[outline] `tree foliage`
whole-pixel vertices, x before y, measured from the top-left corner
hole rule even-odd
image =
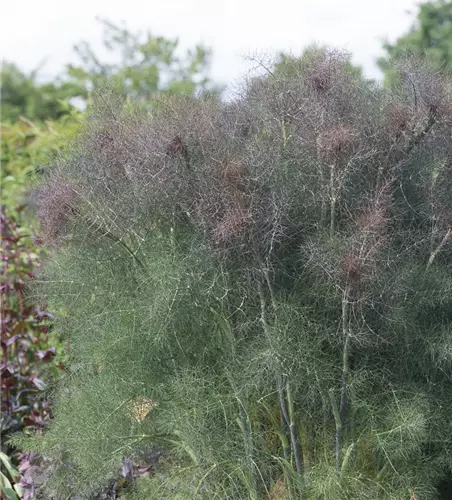
[[[35,192],[43,237],[53,249],[35,291],[47,297],[51,310],[67,312],[55,323],[59,331],[70,332],[70,372],[58,385],[55,418],[44,436],[16,441],[53,459],[54,472],[47,484],[59,497],[76,493],[87,499],[111,480],[125,459],[153,462],[153,474],[130,488],[129,498],[175,498],[434,499],[452,470],[451,413],[452,228],[451,167],[452,81],[418,60],[404,61],[397,68],[410,82],[387,90],[363,81],[340,52],[321,51],[313,57],[244,83],[242,94],[227,104],[208,96],[165,97],[149,112],[126,104],[104,91],[67,157],[55,162]]]
[[[185,54],[181,53],[178,39],[169,39],[154,35],[149,31],[145,33],[133,33],[124,26],[119,26],[105,19],[98,19],[103,27],[103,47],[106,54],[103,56],[96,54],[91,45],[86,42],[81,42],[74,47],[79,60],[79,64],[68,64],[67,73],[69,80],[76,86],[77,95],[87,98],[90,92],[111,84],[116,84],[119,91],[125,96],[145,102],[159,93],[163,92],[191,94],[197,90],[205,90],[211,86],[207,75],[211,54],[209,50],[200,44],[187,50]]]
[[[5,123],[15,123],[22,116],[28,119],[41,121],[46,120],[55,120],[68,113],[68,108],[64,101],[68,98],[73,97],[73,91],[71,87],[58,81],[45,83],[38,82],[38,69],[27,74],[19,69],[15,64],[8,62],[3,62],[1,72],[1,120]]]
[[[2,145],[1,152],[1,179],[2,205],[7,206],[10,210],[22,204],[25,200],[27,187],[29,188],[36,176],[36,171],[53,161],[56,156],[61,153],[68,139],[74,135],[82,122],[82,115],[77,110],[66,110],[66,115],[58,120],[48,120],[44,123],[34,122],[23,117],[13,124],[2,124],[0,135]],[[21,223],[23,224],[25,220],[22,216]]]
[[[385,57],[379,59],[378,63],[380,67],[385,73],[390,82],[392,77],[390,72],[391,62],[410,55],[427,58],[441,68],[448,71],[452,70],[452,2],[449,0],[437,0],[420,4],[416,21],[409,32],[401,37],[393,44],[385,43],[384,48],[387,53]]]
[[[106,19],[98,19],[103,28],[102,50],[98,55],[89,43],[82,41],[75,46],[76,62],[68,64],[63,72],[55,77],[53,82],[40,83],[39,68],[27,74],[12,63],[4,62],[1,71],[1,91],[2,122],[15,123],[21,116],[34,121],[55,120],[68,113],[72,107],[67,104],[76,99],[86,104],[92,92],[98,90],[107,84],[116,87],[117,92],[133,100],[139,99],[144,105],[150,99],[161,93],[183,93],[192,94],[199,91],[212,91],[218,93],[220,88],[212,84],[208,76],[211,54],[210,50],[200,44],[181,52],[178,39],[167,39],[161,36],[155,36],[149,31],[145,33],[133,32],[124,25],[119,26]]]
[[[313,44],[306,47],[300,57],[298,57],[290,53],[284,52],[280,53],[279,57],[272,69],[272,73],[277,75],[280,72],[287,75],[290,71],[292,66],[295,74],[299,71],[300,66],[309,66],[313,58],[319,57],[324,52],[328,50],[328,46]],[[362,68],[358,66],[354,66],[351,61],[351,54],[344,53],[343,55],[346,65],[351,72],[354,72],[357,77],[363,78]]]

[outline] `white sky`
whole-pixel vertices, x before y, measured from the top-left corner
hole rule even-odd
[[[100,48],[101,26],[94,20],[97,15],[118,23],[124,20],[130,29],[150,29],[156,35],[179,37],[182,46],[190,46],[201,41],[214,50],[212,77],[223,83],[233,83],[248,67],[242,57],[259,52],[289,51],[298,55],[306,45],[316,41],[352,52],[354,62],[362,65],[369,76],[379,76],[374,60],[381,54],[382,39],[393,41],[410,28],[417,10],[418,1],[410,0],[181,0],[81,0],[68,2],[63,0],[10,0],[2,3],[0,14],[0,46],[3,59],[13,61],[26,70],[33,69],[46,60],[40,76],[50,78],[60,71],[65,63],[74,60],[72,46],[83,39]]]

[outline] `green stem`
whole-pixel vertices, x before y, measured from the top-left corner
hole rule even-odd
[[[334,394],[334,390],[330,388],[329,392],[330,400],[336,428],[335,439],[335,446],[336,468],[339,472],[341,468],[341,440],[342,424],[338,408],[335,399]]]
[[[298,439],[295,418],[294,405],[289,382],[286,382],[287,405],[286,398],[284,394],[283,377],[279,372],[276,377],[276,383],[279,403],[282,419],[289,431],[291,446],[295,462],[295,467],[298,474],[301,474],[303,470],[303,463],[301,457],[301,447]],[[261,320],[265,328],[268,329],[268,324],[266,318],[266,302],[263,287],[261,282],[259,282],[259,292],[261,303]],[[276,321],[276,312],[277,306],[273,287],[266,267],[263,272],[269,291],[275,319]],[[270,334],[267,330],[267,336],[271,344],[272,342]],[[288,450],[284,450],[284,456],[286,457]]]
[[[251,427],[248,415],[246,413],[240,400],[237,397],[239,404],[239,417],[237,420],[239,426],[242,432],[244,442],[245,450],[246,457],[249,470],[251,486],[251,494],[252,498],[258,498],[257,493],[257,485],[255,465],[253,458],[252,447]]]
[[[324,228],[327,224],[327,194],[323,190],[327,191],[328,187],[327,181],[325,177],[324,166],[320,163],[319,167],[320,173],[320,180],[322,192],[321,202],[320,223],[320,227]]]
[[[336,220],[336,197],[337,199],[336,189],[334,185],[335,175],[335,166],[334,164],[330,166],[330,234],[333,235],[335,230]]]
[[[341,422],[344,422],[346,413],[348,408],[348,392],[349,378],[350,364],[351,342],[351,336],[349,320],[349,286],[347,286],[344,292],[342,303],[342,325],[344,340],[342,368],[342,384],[340,408],[340,414]]]
[[[281,418],[282,430],[289,426],[290,419],[289,418],[289,414],[287,410],[286,402],[284,397],[282,376],[278,375],[276,377],[276,384],[278,396],[279,405],[281,414]],[[290,458],[290,447],[287,438],[284,443],[283,450],[284,459],[289,460]]]
[[[301,474],[303,470],[303,464],[301,456],[301,449],[297,435],[295,419],[294,405],[291,391],[290,386],[288,381],[286,384],[286,390],[288,403],[289,415],[289,428],[292,448],[294,456],[296,469],[297,473]]]
[[[444,237],[440,243],[436,248],[437,249],[433,250],[429,258],[426,268],[426,270],[428,270],[430,266],[431,266],[437,255],[445,244],[446,244],[452,233],[452,228],[449,228],[446,233]]]
[[[266,301],[263,286],[260,280],[258,284],[258,289],[260,301],[261,309],[261,315],[260,320],[262,324],[265,335],[270,346],[272,346],[273,342],[269,328],[266,311]],[[276,379],[276,385],[278,396],[279,403],[281,414],[283,418],[285,424],[288,425],[289,419],[284,396],[282,380],[282,376],[279,374],[277,374]]]

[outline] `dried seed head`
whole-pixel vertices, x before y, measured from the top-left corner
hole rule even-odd
[[[314,64],[309,73],[307,79],[311,87],[318,93],[324,93],[328,91],[331,87],[333,74],[331,66],[327,60],[317,62],[319,63]]]
[[[186,144],[184,142],[178,134],[171,142],[166,149],[166,153],[169,155],[180,155],[184,156],[188,153]]]
[[[439,219],[447,229],[452,229],[452,208],[448,208],[448,209],[443,210],[443,213],[441,217],[439,217]]]
[[[353,134],[349,129],[342,125],[338,125],[331,128],[319,136],[318,140],[318,144],[324,155],[327,160],[338,159],[349,152],[353,141]]]
[[[388,183],[380,189],[374,199],[358,218],[356,222],[358,230],[363,233],[373,233],[381,236],[385,231],[389,221],[388,215],[387,214],[391,199],[391,183]]]
[[[79,200],[79,196],[72,184],[57,174],[51,180],[41,185],[33,195],[37,204],[37,213],[40,223],[41,234],[42,238],[47,244],[52,245],[58,244],[66,229],[70,218],[74,216]]]
[[[132,403],[130,410],[132,417],[135,421],[139,423],[143,421],[146,417],[153,409],[157,407],[157,402],[147,397],[142,396],[135,399]]]
[[[335,51],[328,51],[321,54],[317,54],[312,63],[308,71],[307,78],[307,82],[314,91],[319,94],[324,94],[333,88],[341,68],[344,68],[347,60],[346,56]]]
[[[379,234],[383,232],[386,226],[388,221],[386,217],[383,209],[373,209],[367,210],[360,215],[357,221],[357,225],[360,231],[368,233],[375,233]]]
[[[226,244],[243,233],[248,225],[249,219],[248,215],[245,210],[239,208],[235,208],[227,211],[221,220],[216,226],[213,231],[214,242],[218,245]]]
[[[359,282],[362,278],[363,269],[362,268],[362,264],[357,256],[352,252],[348,252],[344,257],[341,262],[341,276],[348,282]]]
[[[409,106],[401,103],[396,103],[392,102],[386,106],[383,111],[383,125],[389,135],[397,137],[401,134],[410,129],[413,125],[413,121],[415,118],[413,111]]]
[[[113,136],[108,131],[102,130],[104,131],[99,131],[95,136],[95,140],[97,140],[99,145],[100,149],[104,150],[112,147],[114,142]]]
[[[243,179],[245,173],[245,169],[243,165],[238,163],[232,162],[226,165],[223,169],[221,173],[222,177],[226,183],[228,187],[238,188],[240,184]]]

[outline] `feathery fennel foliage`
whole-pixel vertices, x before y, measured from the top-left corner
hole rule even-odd
[[[141,460],[154,450],[163,452],[150,477],[140,480],[128,492],[129,498],[282,499],[434,499],[452,471],[451,323],[452,319],[452,141],[452,81],[415,60],[400,64],[400,85],[389,92],[365,81],[350,69],[346,57],[335,52],[316,51],[311,57],[245,83],[242,93],[227,105],[211,97],[172,97],[156,102],[151,114],[122,105],[106,92],[98,96],[97,107],[66,158],[52,166],[35,192],[42,232],[53,249],[35,292],[46,296],[51,310],[66,312],[57,319],[57,328],[65,333],[72,367],[55,389],[55,419],[45,435],[21,439],[21,444],[53,458],[54,471],[47,487],[61,497],[75,493],[89,499],[114,476],[126,455]]]

